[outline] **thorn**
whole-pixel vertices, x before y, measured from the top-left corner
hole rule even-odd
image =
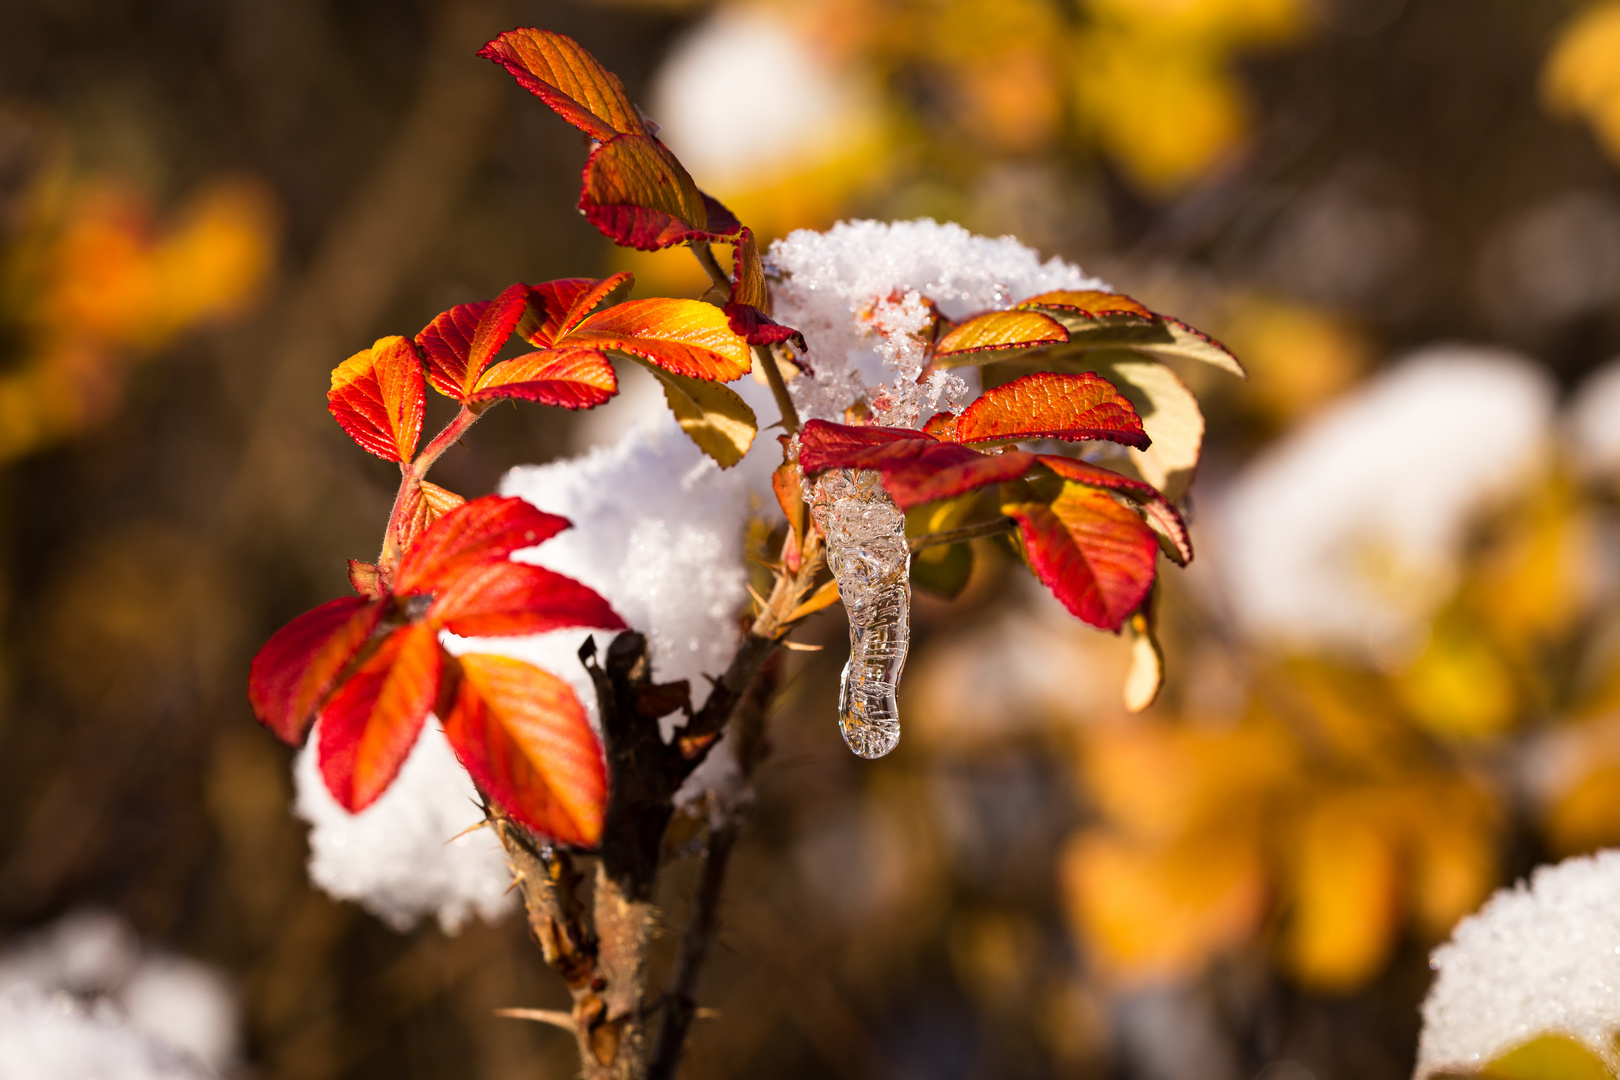
[[[503,895],[506,895],[519,888],[526,879],[520,871],[519,873],[514,874],[511,884],[508,886]]]
[[[494,1014],[499,1017],[528,1020],[548,1024],[572,1032],[578,1030],[572,1013],[555,1010],[520,1008],[501,1008],[493,1010]]]
[[[764,598],[755,590],[751,584],[747,584],[746,587],[749,594],[758,606],[758,611],[764,611],[768,605]]]
[[[597,647],[593,635],[588,635],[585,641],[578,649],[578,656],[582,663],[588,663],[596,655]]]
[[[778,643],[783,647],[792,651],[814,652],[824,650],[825,646],[796,642],[788,640],[783,640]]]
[[[444,844],[448,845],[488,825],[488,819],[478,822],[445,841]]]

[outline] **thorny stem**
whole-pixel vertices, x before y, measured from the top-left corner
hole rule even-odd
[[[908,539],[909,550],[914,553],[932,547],[951,544],[1013,531],[1018,527],[1017,521],[1009,517],[1002,517],[988,521],[965,526],[955,529],[926,534]]]
[[[476,411],[464,405],[453,419],[417,455],[411,463],[401,465],[402,478],[385,530],[378,566],[387,581],[391,581],[394,568],[400,556],[400,525],[412,503],[408,497],[419,485],[438,458],[461,438],[465,433],[482,416],[482,410]]]

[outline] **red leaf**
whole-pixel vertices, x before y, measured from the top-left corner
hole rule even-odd
[[[443,516],[465,503],[465,498],[444,488],[426,481],[419,481],[417,485],[407,489],[402,496],[404,502],[398,528],[398,542],[401,550],[408,550],[422,532]]]
[[[468,637],[542,633],[557,629],[575,627],[624,629],[626,625],[604,598],[585,585],[543,567],[504,560],[467,569],[438,592],[425,618],[459,635]]]
[[[750,344],[771,345],[792,341],[801,350],[807,348],[802,333],[793,328],[776,322],[757,307],[739,303],[730,303],[723,308],[731,330]],[[801,371],[806,370],[803,362],[790,354],[790,358]]]
[[[382,599],[387,593],[381,583],[379,569],[375,564],[351,559],[347,561],[348,571],[348,578],[352,586],[361,597],[373,600]]]
[[[439,391],[464,402],[486,367],[509,338],[529,304],[529,285],[515,284],[508,287],[493,301],[461,305],[442,313],[417,335],[416,341],[428,358],[428,377]]]
[[[622,132],[640,133],[645,130],[642,118],[618,79],[573,39],[561,34],[533,28],[521,28],[501,34],[478,51],[479,56],[503,65],[523,87],[542,99],[557,114],[593,138],[604,141]]]
[[[944,334],[935,345],[933,356],[937,361],[953,356],[1030,348],[1067,342],[1068,334],[1064,327],[1051,317],[1032,311],[993,311],[969,319]]]
[[[1135,502],[1148,523],[1165,543],[1166,554],[1180,565],[1186,565],[1193,557],[1190,534],[1180,514],[1157,489],[1147,483],[1077,459],[1052,455],[1038,455],[1037,460],[1064,479],[1091,486],[1120,491]]]
[[[570,409],[590,408],[603,404],[618,393],[616,374],[606,355],[595,349],[565,347],[537,351],[503,361],[486,371],[468,400],[480,402],[501,398],[517,398]]]
[[[480,564],[504,561],[513,551],[538,545],[569,526],[568,519],[541,511],[519,498],[490,495],[473,500],[442,517],[405,552],[395,578],[395,591],[402,595],[427,593],[452,582],[456,576]]]
[[[962,412],[953,425],[941,424],[940,435],[963,443],[1018,441],[1051,438],[1075,441],[1104,439],[1143,449],[1150,444],[1135,408],[1112,384],[1094,373],[1066,374],[1035,372],[989,390]]]
[[[561,279],[530,286],[530,307],[518,325],[520,335],[539,348],[550,348],[560,338],[573,330],[605,300],[628,287],[634,277],[628,272],[621,272],[600,280],[583,278]]]
[[[708,201],[679,160],[653,135],[624,134],[604,142],[591,152],[584,167],[579,209],[590,222],[617,244],[651,252],[680,243],[725,240],[736,233],[711,228],[708,218]]]
[[[1034,455],[1015,450],[990,455],[954,443],[938,441],[926,433],[905,429],[842,425],[813,419],[801,430],[800,465],[808,475],[833,467],[881,470],[885,488],[901,509],[961,494],[993,483],[1006,482],[1023,475],[1035,461]]]
[[[317,709],[339,674],[369,637],[384,614],[384,605],[359,597],[343,597],[328,602],[297,617],[276,632],[258,652],[250,665],[248,696],[257,718],[283,741],[294,746],[303,744]]]
[[[455,705],[445,723],[445,733],[461,762],[482,791],[522,824],[561,842],[589,847],[599,842],[607,797],[606,775],[599,743],[573,690],[559,678],[519,661],[491,655],[470,654],[459,657],[462,674]]]
[[[412,344],[401,336],[379,338],[370,349],[356,353],[333,370],[328,398],[330,412],[349,435],[365,450],[388,461],[408,462],[414,454],[422,425],[425,396],[425,387],[421,360]]]
[[[747,374],[752,368],[752,355],[747,343],[732,330],[725,314],[718,308],[696,300],[664,299],[632,300],[593,314],[562,342],[567,346],[616,351],[638,356],[668,371],[708,381],[728,382]]]
[[[368,807],[390,785],[416,741],[424,721],[437,697],[442,659],[435,626],[418,624],[396,631],[332,696],[320,713],[319,762],[327,788],[340,805],[354,813]]]
[[[1031,569],[1073,615],[1094,626],[1116,631],[1140,605],[1153,584],[1159,543],[1154,533],[1136,512],[1119,504],[1108,492],[1068,482],[1052,503],[1027,502],[1003,504],[1002,512],[1018,521]]]
[[[742,228],[737,238],[734,251],[734,269],[733,280],[729,301],[733,304],[747,305],[763,311],[769,304],[768,290],[756,241],[751,229]]]
[[[467,385],[467,358],[479,323],[490,302],[480,301],[456,306],[441,313],[417,334],[415,340],[426,358],[427,378],[436,390],[449,397],[459,400],[463,398]]]
[[[1157,321],[1160,317],[1127,295],[1098,290],[1058,290],[1033,296],[1015,306],[1019,310],[1038,308],[1052,308],[1091,319],[1127,317],[1141,321]]]

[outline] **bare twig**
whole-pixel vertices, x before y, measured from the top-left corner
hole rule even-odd
[[[719,928],[719,906],[730,858],[742,823],[734,810],[709,835],[700,880],[672,978],[665,995],[665,1015],[647,1073],[647,1080],[674,1080],[690,1026],[699,1013],[695,999],[697,985]],[[735,712],[731,730],[739,769],[746,784],[766,751],[763,725],[775,682],[769,666],[762,677],[755,681]]]
[[[908,546],[913,553],[932,547],[952,544],[1013,531],[1019,527],[1017,521],[1009,516],[965,526],[955,529],[926,534],[908,539]]]
[[[705,242],[689,244],[691,251],[710,278],[714,288],[729,296],[732,283],[730,277],[718,263],[709,244]]]
[[[761,367],[779,410],[782,425],[787,435],[793,435],[799,430],[800,424],[796,410],[783,378],[774,353],[765,346],[753,345],[752,349],[755,360]]]

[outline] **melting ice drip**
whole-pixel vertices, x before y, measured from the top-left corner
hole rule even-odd
[[[843,671],[840,699],[840,728],[847,745],[861,758],[878,758],[893,750],[900,736],[896,691],[909,644],[909,551],[904,532],[904,517],[883,489],[879,472],[843,469],[827,471],[810,486],[809,503],[815,521],[827,540],[827,561],[836,579],[850,625],[850,657]]]

